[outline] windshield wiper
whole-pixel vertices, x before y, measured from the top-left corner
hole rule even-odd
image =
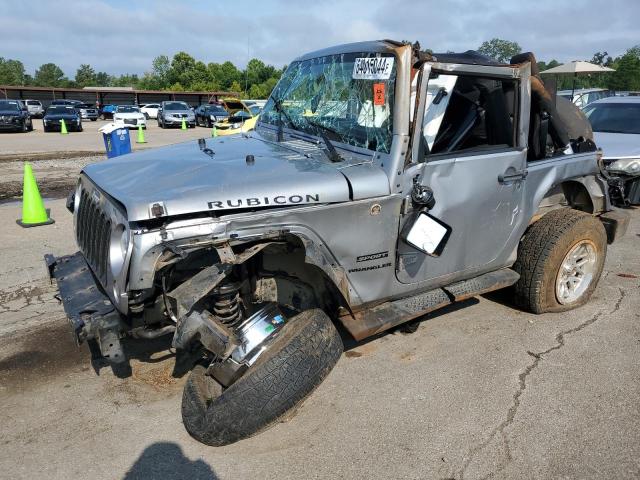
[[[277,141],[280,142],[284,141],[283,123],[282,119],[283,115],[291,127],[295,127],[295,124],[286,110],[282,104],[283,100],[280,98],[277,99],[274,99],[274,106],[275,110],[279,113],[279,122],[277,136]]]
[[[304,115],[303,117],[308,124],[314,127],[314,129],[320,136],[325,144],[327,148],[326,154],[330,161],[335,162],[339,162],[344,161],[344,159],[337,150],[331,141],[325,133],[328,132],[338,135],[338,132],[326,126],[319,123],[314,122]]]

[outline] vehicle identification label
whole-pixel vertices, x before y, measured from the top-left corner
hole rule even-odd
[[[374,80],[385,80],[390,78],[391,73],[394,63],[394,57],[359,57],[355,59],[355,61],[352,76],[353,79]]]

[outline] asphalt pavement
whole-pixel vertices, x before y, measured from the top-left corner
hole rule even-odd
[[[185,378],[173,377],[173,354],[165,343],[128,342],[127,347],[134,357],[132,377],[119,379],[107,368],[94,369],[87,347],[75,347],[53,287],[48,284],[41,256],[48,251],[57,255],[75,252],[70,216],[61,200],[48,202],[56,224],[24,230],[17,226],[19,203],[0,205],[0,419],[0,477],[15,479],[49,478],[134,479],[366,478],[455,479],[505,478],[514,479],[600,479],[640,478],[640,210],[634,210],[627,236],[609,248],[605,273],[589,305],[563,314],[532,315],[513,308],[505,294],[483,296],[426,317],[415,334],[389,333],[349,349],[319,389],[287,420],[254,437],[226,447],[210,448],[191,439],[180,422],[180,399]]]

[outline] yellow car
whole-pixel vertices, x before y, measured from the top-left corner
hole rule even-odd
[[[230,116],[225,119],[215,123],[216,132],[220,136],[224,136],[247,132],[254,129],[259,116],[259,107],[253,106],[250,107],[240,100],[236,99],[227,99],[222,101],[224,108],[229,112]]]

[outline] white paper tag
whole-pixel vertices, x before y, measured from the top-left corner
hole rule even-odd
[[[413,245],[417,248],[429,254],[433,254],[435,252],[447,233],[447,229],[442,225],[425,214],[420,214],[411,228],[406,238],[407,242]]]
[[[353,79],[376,80],[385,80],[390,78],[391,73],[394,63],[394,57],[359,57],[355,59],[355,61],[352,76]]]

